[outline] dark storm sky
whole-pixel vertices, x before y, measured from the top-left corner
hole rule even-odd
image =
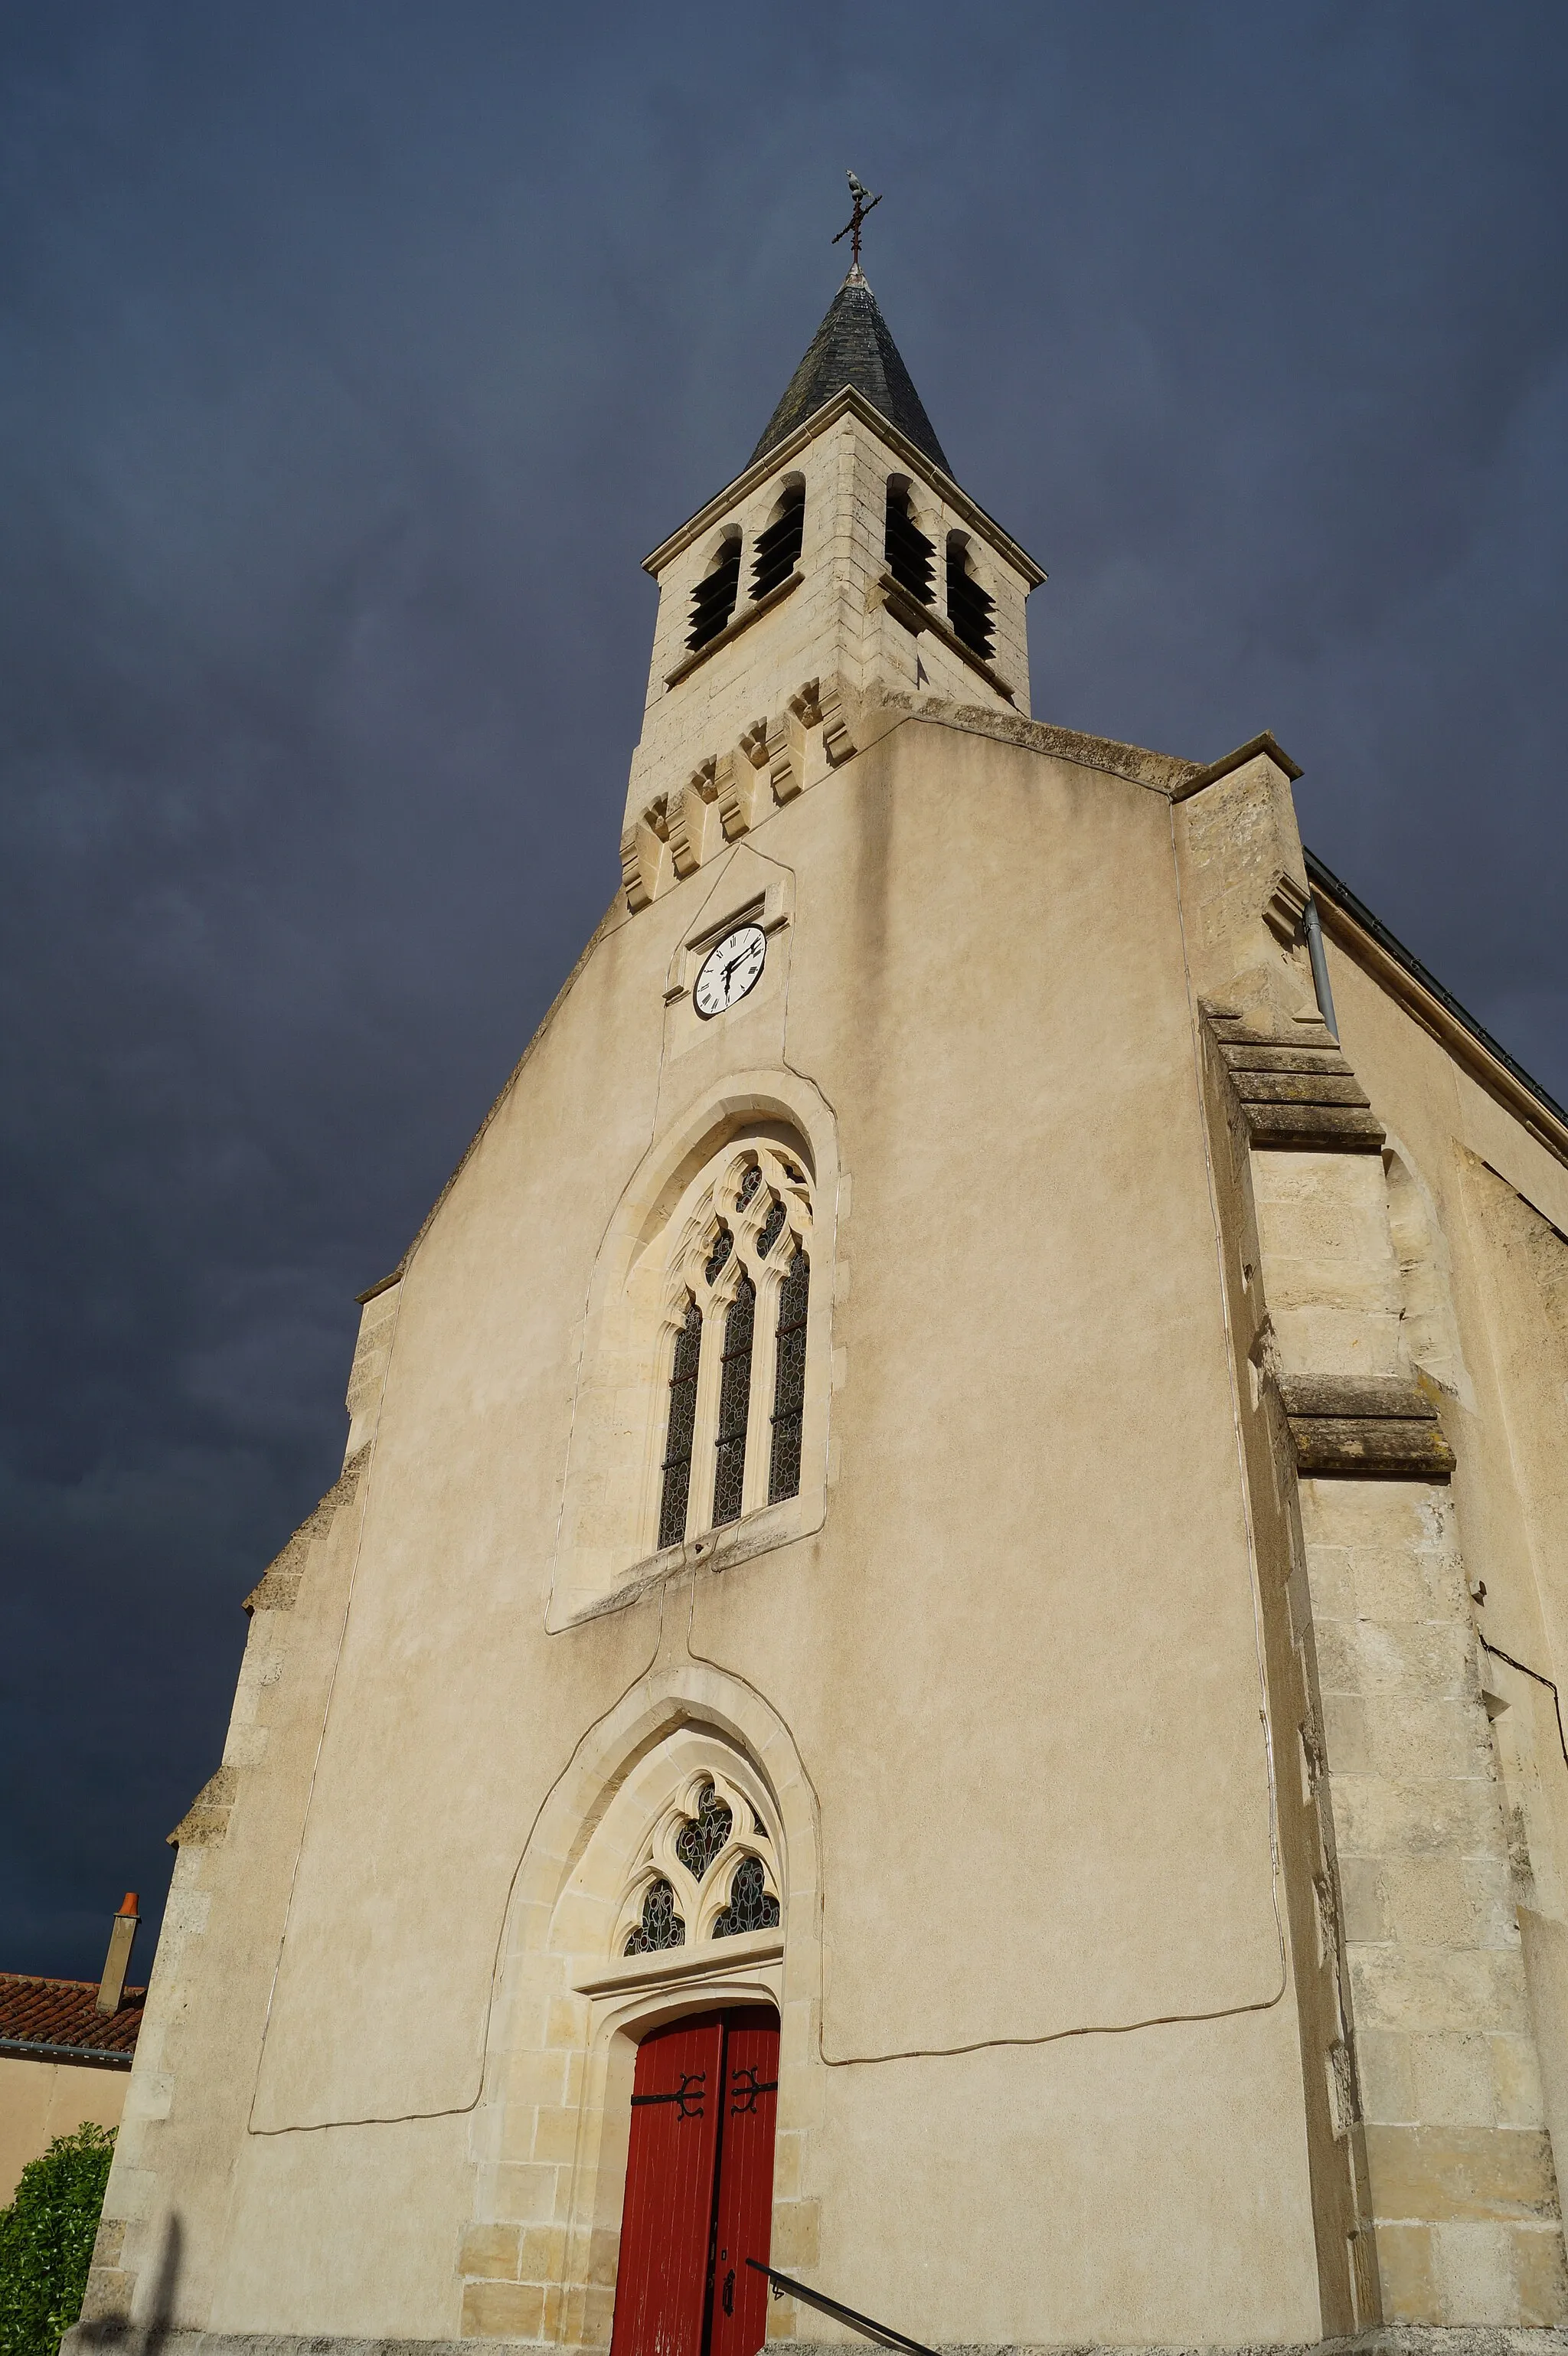
[[[1203,759],[1270,725],[1300,762],[1305,836],[1557,1096],[1568,1098],[1562,755],[1568,283],[1563,250],[1568,11],[1553,5],[650,5],[41,0],[0,7],[0,534],[5,1248],[0,1967],[95,1975],[122,1890],[157,1912],[172,1858],[162,1838],[219,1757],[248,1587],[338,1469],[357,1291],[392,1266],[609,897],[654,607],[639,557],[738,471],[842,274],[846,164],[887,197],[869,232],[868,272],[959,477],[1051,571],[1031,607],[1037,715]]]

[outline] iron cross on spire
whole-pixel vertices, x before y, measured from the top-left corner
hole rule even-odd
[[[880,195],[871,195],[860,182],[853,171],[848,170],[847,176],[852,198],[852,219],[830,241],[837,243],[847,234],[852,238],[852,272],[859,274],[862,224],[865,215],[881,200]]]

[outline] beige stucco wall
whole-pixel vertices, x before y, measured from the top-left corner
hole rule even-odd
[[[772,819],[735,865],[763,855],[794,877],[794,916],[769,953],[779,983],[688,1042],[667,1024],[666,980],[684,933],[726,887],[713,865],[604,933],[403,1276],[373,1447],[298,1590],[279,1678],[267,1682],[262,1631],[223,1843],[182,1853],[174,1919],[189,1943],[148,2010],[168,2066],[116,2196],[144,2300],[179,2208],[178,2316],[219,2329],[456,2330],[464,2224],[542,2194],[544,2112],[508,2116],[495,2000],[512,1890],[536,1821],[582,1740],[662,1665],[704,1665],[766,1698],[809,1782],[821,1890],[786,1894],[785,1968],[803,1993],[780,2130],[797,2141],[793,2254],[827,2287],[948,2339],[1302,2339],[1319,2322],[1297,2027],[1275,1870],[1256,1618],[1166,797],[1142,784],[912,718]],[[546,1633],[592,1274],[623,1193],[656,1142],[712,1107],[790,1106],[827,1201],[811,1310],[831,1392],[822,1526],[717,1571],[695,1560],[619,1610]],[[229,1956],[246,2027],[223,2067],[205,2029]]]
[[[9,2202],[24,2166],[45,2151],[53,2138],[71,2133],[89,2121],[109,2127],[119,2126],[129,2081],[129,2071],[83,2067],[0,2055],[0,2205]]]
[[[673,691],[662,683],[719,509],[669,555],[644,744],[625,886],[397,1277],[365,1307],[345,1475],[260,1585],[224,1762],[185,1822],[88,2311],[218,2331],[607,2342],[635,2034],[675,2008],[766,1998],[782,2018],[774,2261],[933,2343],[1291,2343],[1373,2322],[1562,2321],[1562,2242],[1551,2143],[1568,2133],[1568,1788],[1541,1687],[1477,1650],[1475,1629],[1552,1677],[1563,1595],[1568,1172],[1366,961],[1331,948],[1344,1052],[1388,1136],[1275,1151],[1249,1132],[1221,1033],[1329,1056],[1296,924],[1307,886],[1285,766],[1264,745],[1214,775],[916,693],[873,591],[885,447],[853,411],[780,465],[809,475],[802,586]],[[800,1491],[725,1530],[656,1547],[668,1234],[731,1146],[794,1155],[812,1269]],[[656,1824],[704,1763],[750,1806],[784,1921],[732,1944],[625,1957],[626,1907]],[[1456,1479],[1297,1479],[1280,1382],[1423,1378],[1440,1400]],[[729,1013],[699,1023],[688,992],[702,947],[743,909],[767,928],[763,980]],[[767,468],[737,495],[752,535],[777,489]],[[788,703],[832,659],[837,701]],[[786,2303],[774,2336],[827,2329]]]

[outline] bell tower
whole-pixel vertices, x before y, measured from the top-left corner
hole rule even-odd
[[[628,905],[640,908],[863,747],[895,718],[933,700],[1029,715],[1024,599],[1045,575],[1032,559],[959,486],[857,257],[741,473],[644,561],[660,591],[643,732],[633,760],[621,848]]]

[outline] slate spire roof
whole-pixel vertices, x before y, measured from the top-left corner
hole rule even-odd
[[[775,446],[845,386],[852,386],[946,474],[953,472],[867,280],[854,268],[838,291],[752,454],[752,464]]]

